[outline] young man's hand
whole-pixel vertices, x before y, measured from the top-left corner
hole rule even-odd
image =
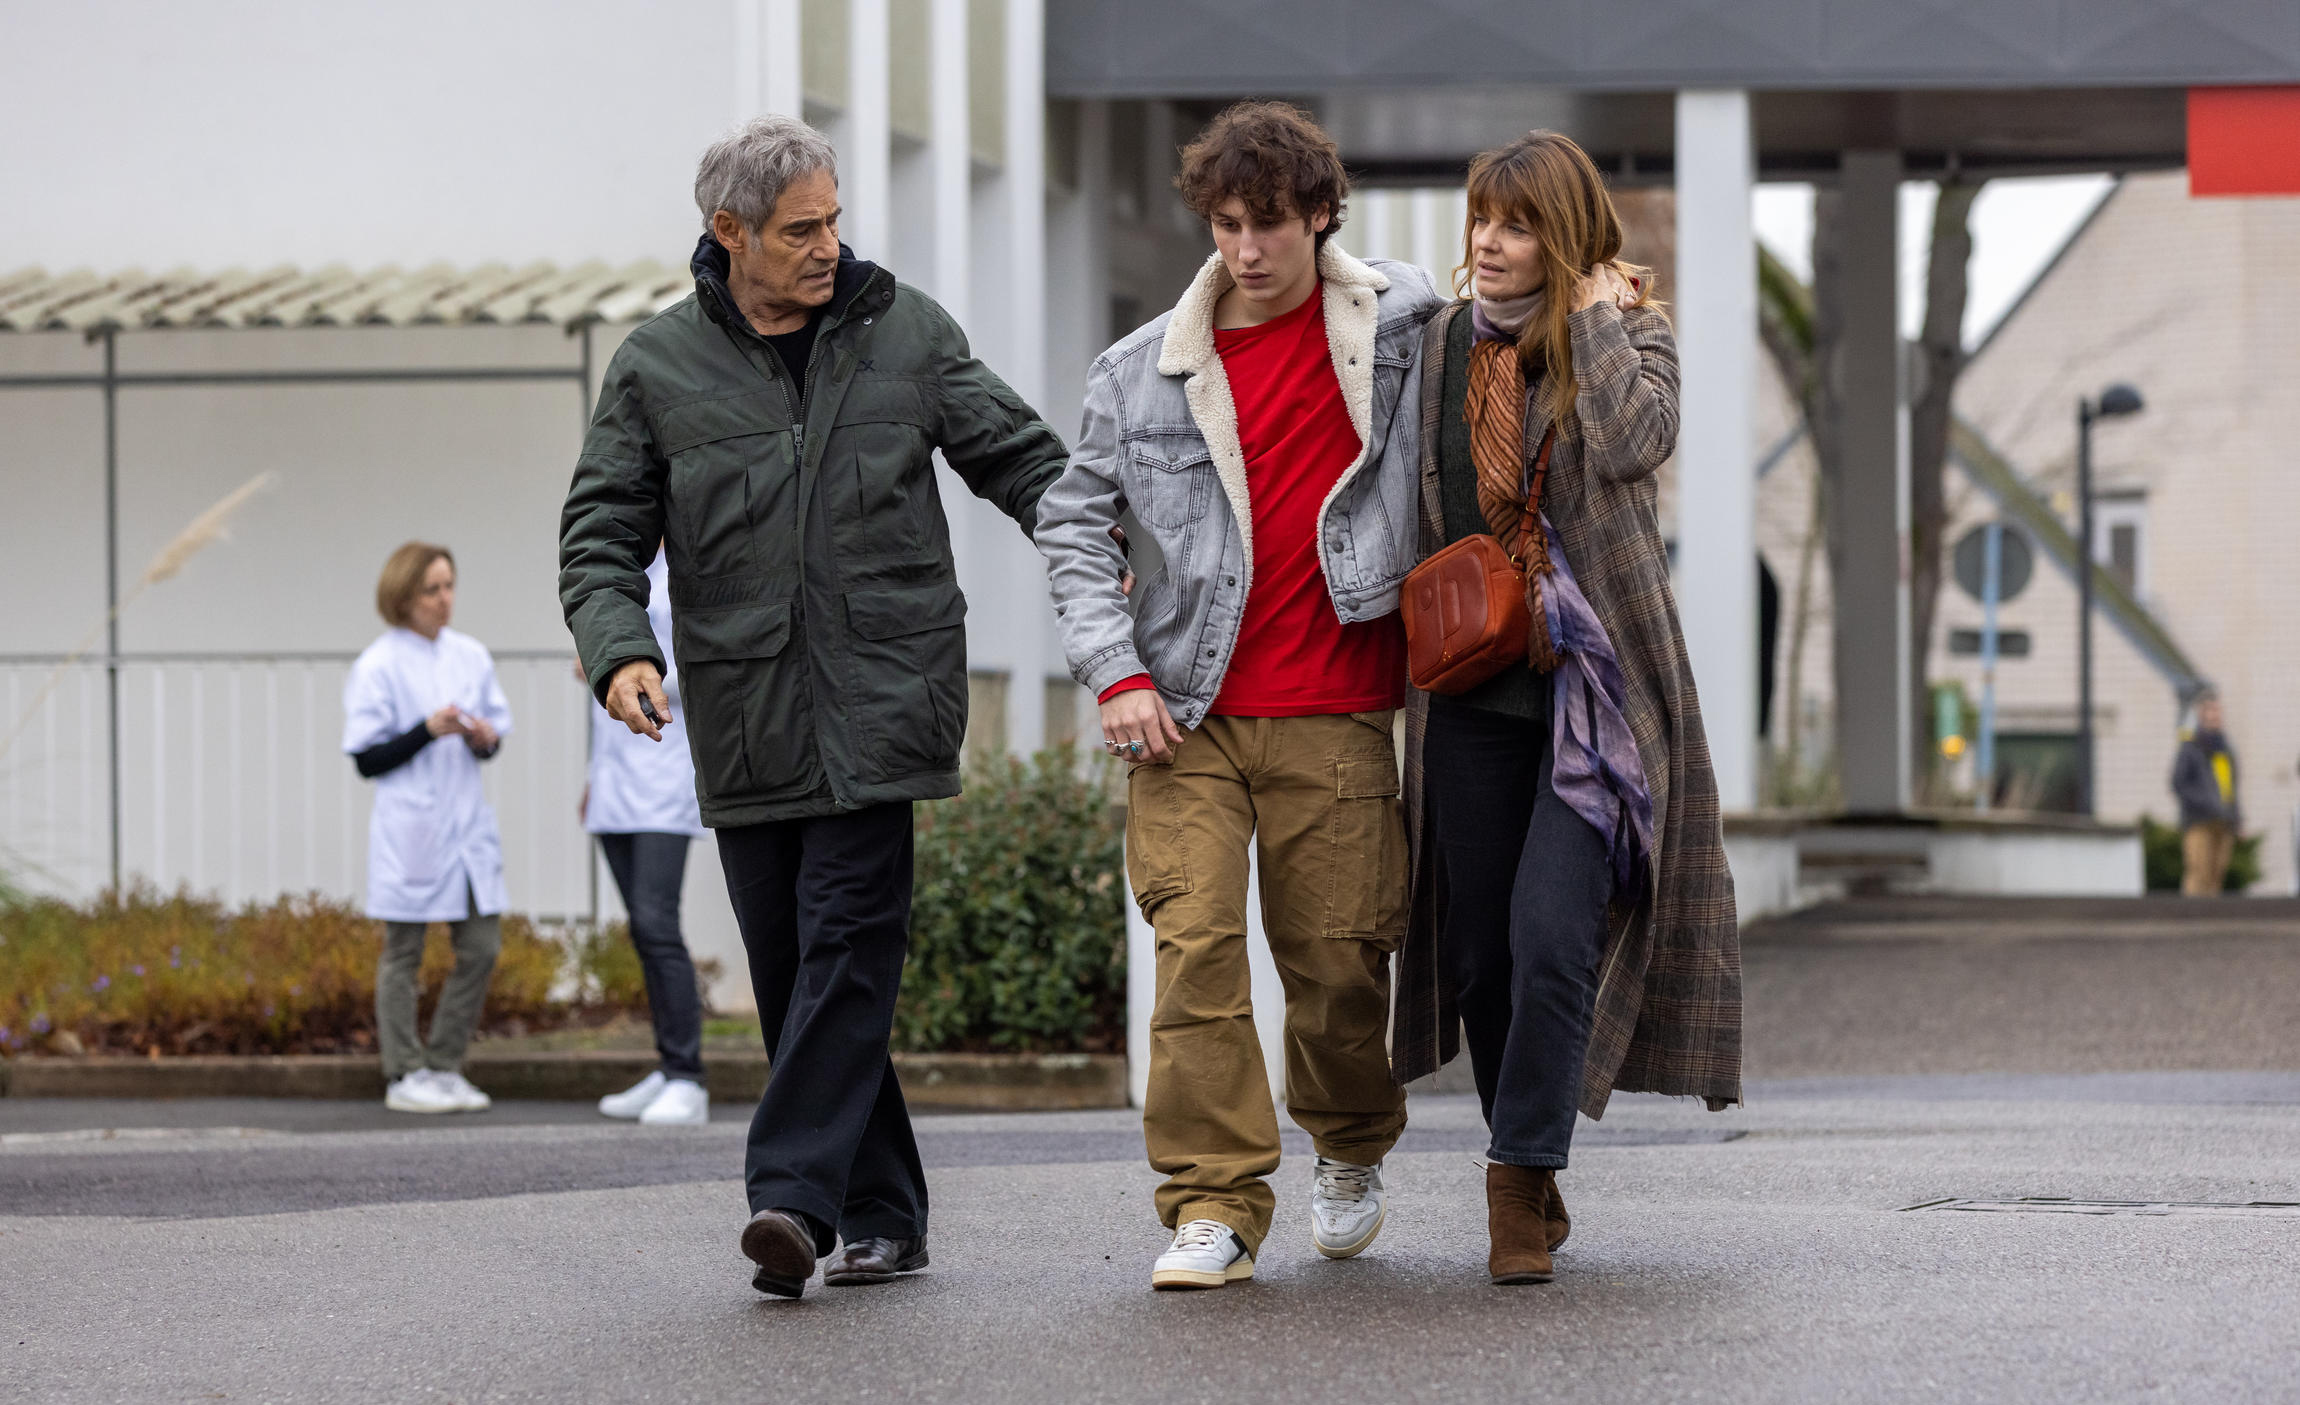
[[[1100,705],[1101,726],[1106,748],[1115,756],[1131,761],[1170,762],[1183,739],[1183,732],[1173,720],[1160,694],[1153,688],[1135,688],[1115,695]]]
[[[638,659],[622,665],[613,675],[605,702],[606,709],[615,720],[622,722],[634,733],[641,733],[656,741],[661,741],[661,726],[647,717],[640,707],[641,698],[645,697],[652,705],[655,717],[666,723],[670,720],[670,706],[663,690],[660,672],[650,659]]]

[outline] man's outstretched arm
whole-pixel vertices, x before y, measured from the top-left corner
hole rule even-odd
[[[670,715],[659,681],[667,669],[646,611],[650,587],[646,572],[665,531],[663,497],[667,468],[656,447],[635,378],[619,356],[609,367],[601,398],[580,453],[562,515],[559,583],[563,612],[592,691],[619,721],[659,739],[659,727],[651,725],[636,706],[642,693],[652,698],[659,718]]]

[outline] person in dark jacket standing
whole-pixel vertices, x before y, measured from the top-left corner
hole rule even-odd
[[[590,686],[616,721],[659,741],[667,724],[687,727],[703,822],[714,830],[748,956],[772,1075],[752,1124],[746,1159],[751,1218],[740,1239],[760,1292],[797,1298],[821,1257],[846,1242],[825,1283],[877,1283],[926,1265],[927,1187],[887,1044],[906,947],[912,873],[912,802],[957,795],[966,706],[965,613],[930,455],[937,449],[968,487],[1031,532],[1039,498],[1067,457],[1055,431],[969,351],[964,333],[935,302],[840,244],[835,155],[826,138],[793,118],[762,117],[737,128],[703,154],[694,189],[706,230],[692,259],[697,291],[634,330],[611,360],[562,516],[560,595]],[[665,542],[685,717],[673,718],[661,681],[667,665],[648,620],[647,566],[658,538]]]
[[[2183,896],[2208,897],[2222,893],[2242,818],[2238,800],[2236,755],[2222,730],[2222,709],[2217,693],[2206,689],[2195,701],[2195,726],[2177,751],[2171,785],[2180,807],[2183,836]]]

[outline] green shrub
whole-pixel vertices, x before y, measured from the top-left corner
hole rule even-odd
[[[213,899],[161,894],[147,887],[80,906],[53,899],[20,899],[0,907],[0,1052],[43,1050],[63,1032],[91,1051],[175,1054],[356,1052],[374,1049],[374,983],[382,927],[347,904],[313,895],[231,910]],[[503,920],[503,941],[480,1028],[503,1033],[550,1027],[597,1011],[596,1004],[572,1005],[553,997],[569,952],[514,914]],[[436,927],[419,976],[420,1008],[427,1019],[453,960]]]
[[[600,927],[584,926],[568,932],[567,952],[575,982],[575,1001],[585,1007],[647,1015],[649,1009],[643,968],[624,921]],[[714,958],[695,958],[693,962],[707,1009],[710,990],[723,973],[723,964]]]
[[[604,927],[583,929],[571,935],[570,954],[577,980],[577,998],[619,1008],[647,1009],[643,968],[629,936],[627,923],[614,923]]]
[[[1122,826],[1112,806],[1113,768],[1099,756],[1083,764],[1071,747],[1041,752],[1028,763],[1006,755],[972,762],[963,796],[918,806],[910,955],[896,1016],[895,1047],[905,1050],[1107,1051],[1123,1047],[1125,910]]]
[[[2184,869],[2183,832],[2178,826],[2159,823],[2149,816],[2142,816],[2141,823],[2144,851],[2145,889],[2154,892],[2179,892]],[[2241,894],[2261,878],[2260,846],[2262,835],[2238,835],[2222,891],[2231,894]]]

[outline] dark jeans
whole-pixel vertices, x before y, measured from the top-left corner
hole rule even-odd
[[[832,1230],[851,1243],[870,1237],[911,1238],[925,1233],[928,1189],[888,1046],[906,947],[912,888],[912,810],[908,802],[894,802],[830,816],[719,829],[717,839],[733,905],[746,946],[771,1073],[751,1127],[746,1160],[748,1199],[753,1212],[773,1208],[799,1212],[813,1222],[819,1252],[830,1252]]]
[[[1431,706],[1425,745],[1425,782],[1439,866],[1440,898],[1439,957],[1455,989],[1481,1103],[1492,1138],[1489,1159],[1516,1166],[1564,1168],[1578,1105],[1612,885],[1604,838],[1551,789],[1550,725],[1436,700]]]
[[[629,915],[629,931],[642,968],[661,1069],[666,1077],[702,1082],[701,1038],[703,1006],[697,976],[680,924],[680,904],[690,839],[684,834],[656,832],[598,834],[598,839]]]

